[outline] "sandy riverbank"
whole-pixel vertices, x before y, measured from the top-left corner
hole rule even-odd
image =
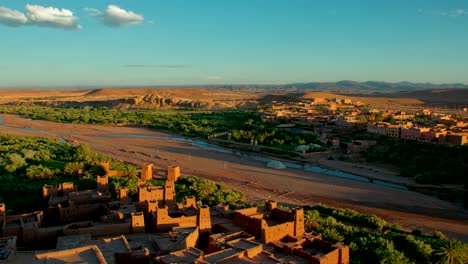
[[[441,200],[415,192],[390,188],[374,184],[339,178],[301,170],[292,169],[276,170],[266,167],[263,162],[248,160],[238,156],[210,151],[193,146],[187,142],[150,138],[133,138],[132,135],[171,136],[170,134],[139,128],[68,124],[31,120],[11,115],[4,115],[4,127],[0,128],[1,133],[69,138],[81,143],[89,143],[94,150],[108,154],[125,161],[136,163],[151,162],[163,168],[171,163],[181,165],[184,173],[191,174],[214,180],[245,193],[248,199],[253,201],[267,198],[276,199],[282,202],[298,204],[310,204],[316,202],[324,202],[335,206],[350,207],[368,213],[374,213],[390,221],[395,221],[412,228],[416,227],[426,231],[440,230],[468,241],[468,214],[462,209]],[[47,131],[48,133],[37,131],[25,131],[24,128]],[[105,136],[115,135],[111,138]]]

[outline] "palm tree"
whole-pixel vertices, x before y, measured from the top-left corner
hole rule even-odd
[[[320,215],[318,211],[316,210],[308,210],[305,212],[304,219],[305,227],[307,231],[311,231],[314,228],[318,226],[318,222],[320,218]]]
[[[439,241],[436,249],[434,255],[437,264],[464,264],[468,263],[468,248],[466,244],[461,241],[453,239],[444,239]]]

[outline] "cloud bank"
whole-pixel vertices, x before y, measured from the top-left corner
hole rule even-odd
[[[61,9],[53,7],[45,7],[37,5],[26,5],[26,14],[29,19],[30,23],[32,23],[40,26],[53,27],[68,29],[72,29],[72,30],[82,28],[77,23],[78,18],[73,15],[73,12],[67,9]]]
[[[26,25],[33,25],[45,27],[59,28],[69,30],[77,30],[82,28],[78,23],[78,17],[75,16],[71,10],[67,9],[50,6],[46,6],[27,4],[25,7],[25,12],[23,12],[2,6],[0,6],[0,24],[1,24],[11,27],[18,27]],[[97,18],[105,25],[111,27],[123,27],[131,25],[138,25],[144,23],[144,16],[121,8],[119,6],[110,4],[104,11],[88,7],[82,9]]]
[[[468,10],[466,9],[456,9],[444,11],[425,10],[421,8],[420,8],[416,11],[420,14],[427,15],[438,16],[449,17],[454,18],[463,16],[468,15]]]
[[[21,12],[1,6],[0,7],[0,24],[1,24],[12,27],[18,27],[23,25],[27,23],[28,21],[27,17]]]
[[[0,6],[0,24],[12,27],[17,27],[25,25],[34,25],[46,27],[60,28],[70,30],[81,29],[81,26],[77,24],[78,18],[74,16],[72,11],[67,9],[61,9],[50,6],[46,7],[38,5],[25,5],[26,13]]]
[[[84,10],[88,12],[92,15],[98,17],[104,25],[111,27],[123,27],[131,25],[135,25],[142,24],[144,20],[143,15],[139,14],[123,9],[118,6],[114,5],[108,5],[105,11],[101,11],[93,8],[84,8]]]
[[[439,13],[441,14],[439,15],[453,17],[457,17],[465,15],[468,15],[468,10],[460,9],[455,9],[457,10],[453,10],[446,12]]]

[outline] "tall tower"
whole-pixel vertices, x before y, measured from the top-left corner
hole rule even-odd
[[[167,180],[169,181],[176,182],[180,176],[180,167],[175,165],[171,166],[168,166],[167,173]]]
[[[143,165],[141,171],[141,175],[140,177],[143,181],[150,180],[153,178],[153,164],[149,163]]]
[[[107,192],[109,190],[108,177],[107,175],[103,176],[97,176],[96,180],[97,182],[97,190],[100,192]]]
[[[104,169],[106,171],[106,175],[109,175],[110,169],[110,162],[108,161],[102,161],[100,164]]]
[[[129,202],[128,192],[127,188],[120,188],[118,191],[119,201],[120,199],[121,203],[125,203]]]
[[[297,209],[293,209],[294,217],[294,235],[296,236],[300,236],[304,234],[305,233],[304,220],[304,212],[303,208],[295,208]]]
[[[164,204],[170,206],[175,205],[175,183],[171,181],[166,181],[164,188]]]
[[[211,231],[211,222],[210,209],[208,206],[204,205],[199,208],[198,217],[198,225],[200,232],[202,232]]]
[[[268,201],[265,201],[266,210],[268,211],[272,211],[273,209],[277,208],[277,201],[270,200],[266,200]]]

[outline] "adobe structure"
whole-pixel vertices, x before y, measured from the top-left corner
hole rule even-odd
[[[233,213],[233,220],[234,224],[240,227],[247,232],[255,236],[259,240],[266,244],[270,243],[270,242],[279,240],[288,235],[296,237],[303,235],[305,233],[304,224],[304,213],[302,208],[295,208],[290,212],[277,208],[277,202],[273,201],[266,201],[266,207],[264,208],[255,207],[238,210]]]
[[[153,164],[144,164],[142,167],[140,177],[143,181],[151,180],[153,177]]]
[[[80,191],[71,183],[43,187],[43,196],[49,206],[45,217],[42,212],[10,216],[6,214],[5,205],[0,205],[0,261],[7,259],[24,263],[111,263],[290,263],[349,264],[349,248],[342,244],[335,244],[322,240],[320,234],[306,233],[304,227],[304,212],[302,208],[294,208],[289,211],[280,209],[275,201],[266,201],[265,206],[234,210],[230,210],[228,206],[220,205],[212,208],[198,204],[194,196],[186,196],[183,203],[176,204],[175,185],[180,176],[180,168],[176,166],[168,166],[166,174],[165,186],[148,186],[146,180],[153,179],[153,166],[147,163],[141,171],[138,192],[135,196],[129,196],[126,188],[117,189],[117,200],[113,200],[108,191],[110,175],[96,178],[96,190]],[[17,244],[21,248],[29,251],[17,251]]]
[[[169,181],[176,182],[180,176],[180,168],[179,166],[171,165],[173,166],[168,166],[167,171],[167,180]]]
[[[185,198],[185,204],[181,206],[179,204],[178,210],[170,212],[169,207],[167,206],[160,206],[155,210],[151,212],[154,223],[157,231],[161,232],[164,231],[168,231],[176,227],[197,227],[202,233],[211,231],[211,219],[210,208],[207,206],[196,207],[195,197],[189,196]]]

